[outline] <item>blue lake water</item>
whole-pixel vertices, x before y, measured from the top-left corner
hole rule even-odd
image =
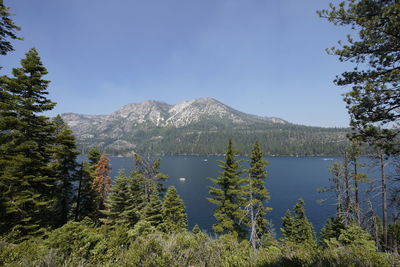
[[[267,214],[267,219],[271,221],[277,235],[280,235],[281,219],[287,210],[292,209],[298,199],[303,198],[305,202],[306,214],[317,232],[322,228],[328,218],[334,216],[336,208],[333,197],[330,193],[317,193],[317,188],[331,185],[329,181],[331,175],[328,171],[329,165],[336,161],[340,161],[340,157],[264,157],[269,163],[267,167],[268,176],[265,182],[271,198],[267,205],[274,210]],[[214,184],[206,178],[216,178],[219,174],[220,169],[217,160],[223,160],[222,156],[161,156],[161,172],[169,176],[165,186],[174,185],[184,201],[189,221],[189,230],[197,223],[202,229],[212,233],[212,226],[215,222],[213,211],[216,206],[207,201],[208,193],[208,187]],[[133,158],[110,157],[112,171],[111,176],[115,177],[120,169],[125,169],[127,174],[134,169]],[[377,177],[377,171],[367,166],[359,170],[360,172],[367,172],[370,178]],[[316,202],[321,199],[328,199],[322,204]],[[362,162],[369,162],[368,158],[362,158]],[[246,160],[245,156],[237,158]],[[182,176],[186,181],[181,181]],[[379,199],[378,193],[375,198]]]
[[[329,165],[335,160],[340,160],[339,158],[331,157],[266,157],[269,163],[267,167],[268,176],[266,180],[266,186],[270,194],[271,198],[267,205],[273,209],[266,217],[271,221],[278,236],[281,225],[281,220],[287,209],[292,209],[298,199],[302,197],[305,201],[306,214],[317,232],[322,227],[327,219],[335,214],[334,200],[327,200],[324,204],[320,204],[316,201],[330,196],[326,193],[318,193],[316,189],[331,184],[328,180],[331,176],[328,171]],[[206,178],[210,177],[215,178],[220,174],[217,160],[224,160],[219,156],[161,156],[161,172],[169,176],[166,186],[172,185],[176,187],[179,194],[184,200],[189,221],[189,230],[197,223],[204,231],[212,232],[212,224],[216,222],[212,214],[215,206],[206,200],[208,196],[208,186],[214,185]],[[132,158],[111,157],[112,171],[111,176],[115,177],[120,169],[124,168],[128,174],[135,167]],[[185,181],[180,181],[181,177],[185,177]]]

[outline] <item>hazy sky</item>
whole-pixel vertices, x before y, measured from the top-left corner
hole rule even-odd
[[[37,48],[48,71],[47,79],[52,80],[49,89],[51,99],[59,104],[49,115],[67,112],[94,114],[108,114],[128,103],[154,99],[172,104],[201,97],[212,97],[243,112],[264,116],[277,116],[294,123],[319,126],[348,126],[348,116],[341,95],[347,89],[337,87],[332,82],[336,75],[350,68],[333,56],[326,54],[325,48],[333,46],[348,33],[344,28],[335,27],[317,16],[316,10],[326,8],[331,1],[317,0],[117,0],[110,1],[96,0],[21,0],[15,1],[3,0],[11,9],[15,23],[23,28],[19,34],[25,39],[14,43],[16,51],[0,58],[3,68],[0,74],[8,74],[11,68],[19,65],[19,61],[30,47]]]

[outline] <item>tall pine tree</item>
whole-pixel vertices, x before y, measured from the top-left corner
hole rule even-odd
[[[265,217],[266,217],[266,213],[272,209],[265,206],[266,202],[270,199],[270,197],[265,185],[265,180],[267,176],[267,173],[265,169],[267,165],[267,161],[263,159],[263,153],[260,145],[258,140],[253,147],[252,152],[249,163],[250,167],[248,171],[249,177],[247,188],[248,196],[248,203],[247,208],[249,212],[250,222],[250,240],[254,249],[257,245],[257,244],[261,239],[263,235],[267,234],[268,230],[268,222]]]
[[[133,171],[131,177],[127,177],[124,170],[120,170],[119,174],[115,179],[115,181],[111,188],[110,194],[107,201],[107,212],[106,210],[107,217],[106,221],[110,223],[115,224],[123,225],[127,227],[133,227],[140,219],[141,213],[144,205],[144,196],[141,187],[142,182],[140,178]]]
[[[155,188],[151,190],[151,192],[150,199],[143,211],[143,214],[142,219],[147,222],[151,224],[151,226],[152,226],[159,229],[162,228],[164,219],[163,218],[163,211],[162,202],[160,201],[158,192],[156,188]]]
[[[97,198],[97,192],[94,190],[93,185],[94,176],[92,174],[91,167],[88,162],[82,162],[77,174],[78,184],[77,193],[76,193],[73,207],[71,213],[74,217],[74,221],[81,221],[83,218],[88,217],[92,219],[92,220],[96,220],[96,216],[98,215]]]
[[[309,221],[305,214],[304,205],[304,200],[299,199],[294,208],[294,215],[288,210],[282,220],[283,221],[281,231],[283,236],[285,240],[297,243],[306,243],[311,245],[315,245],[316,243],[315,233],[313,227]]]
[[[223,234],[231,233],[236,234],[240,237],[244,237],[246,233],[245,226],[241,222],[246,215],[245,211],[240,208],[245,204],[245,193],[243,185],[244,181],[245,180],[240,177],[242,173],[241,170],[240,161],[235,160],[235,151],[233,147],[232,140],[229,140],[225,158],[225,161],[218,161],[222,164],[218,166],[222,168],[222,170],[219,177],[215,179],[211,178],[210,179],[217,187],[209,187],[209,192],[212,197],[206,199],[210,202],[218,206],[214,211],[214,216],[217,220],[217,223],[213,225],[213,228],[216,233]]]
[[[182,199],[179,196],[175,187],[171,185],[167,190],[163,203],[163,207],[164,227],[167,232],[179,232],[187,230],[187,216],[184,203]]]
[[[13,230],[21,236],[36,235],[41,233],[43,228],[50,225],[55,197],[55,190],[56,179],[52,175],[49,166],[51,159],[51,146],[54,142],[54,127],[49,118],[39,114],[53,108],[55,104],[46,97],[49,81],[42,79],[47,73],[36,50],[32,49],[26,53],[26,57],[21,60],[21,68],[14,68],[12,72],[13,78],[4,76],[0,78],[0,84],[2,99],[0,109],[0,192],[2,205],[1,220],[1,232],[7,232]]]
[[[77,169],[78,164],[76,160],[79,153],[77,149],[76,141],[72,131],[64,122],[59,114],[52,120],[56,127],[55,138],[56,143],[53,149],[52,161],[51,166],[57,179],[57,184],[56,189],[58,193],[56,207],[57,216],[56,226],[61,226],[67,222],[73,199],[74,190],[73,183],[76,179]]]

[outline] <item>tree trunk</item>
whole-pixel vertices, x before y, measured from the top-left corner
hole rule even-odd
[[[357,221],[358,226],[362,225],[361,224],[361,216],[360,209],[359,196],[358,179],[357,159],[356,158],[353,160],[354,168],[354,178],[355,202],[355,207],[356,211]]]
[[[387,203],[387,188],[385,176],[385,169],[384,171],[385,165],[384,152],[380,151],[379,157],[380,163],[381,184],[382,203],[383,227],[384,250],[388,249],[387,248],[388,242],[388,224]]]
[[[345,219],[347,224],[351,223],[350,222],[351,212],[351,207],[350,188],[349,173],[348,166],[349,164],[347,151],[344,154],[344,172],[345,192]]]

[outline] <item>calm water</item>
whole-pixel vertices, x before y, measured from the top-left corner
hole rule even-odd
[[[268,213],[267,218],[271,220],[278,235],[281,224],[281,219],[284,215],[287,209],[292,209],[298,199],[302,197],[305,201],[306,214],[318,232],[328,218],[334,215],[335,211],[335,207],[332,201],[327,201],[322,205],[317,203],[317,200],[327,197],[327,194],[318,193],[315,189],[329,185],[329,176],[328,167],[335,160],[339,158],[328,157],[267,157],[269,164],[267,167],[268,174],[266,185],[271,197],[268,206],[273,208],[272,212]],[[220,169],[216,160],[222,160],[224,157],[212,156],[163,156],[161,159],[161,171],[169,176],[166,186],[174,185],[185,203],[189,220],[189,230],[197,223],[201,228],[210,232],[212,225],[215,221],[213,214],[213,210],[215,206],[207,201],[208,193],[208,186],[213,184],[206,178],[211,177],[216,178]],[[111,162],[113,170],[111,175],[115,178],[119,169],[124,168],[128,174],[134,167],[132,158],[125,158],[111,157]],[[187,179],[183,182],[178,179],[182,177]]]

